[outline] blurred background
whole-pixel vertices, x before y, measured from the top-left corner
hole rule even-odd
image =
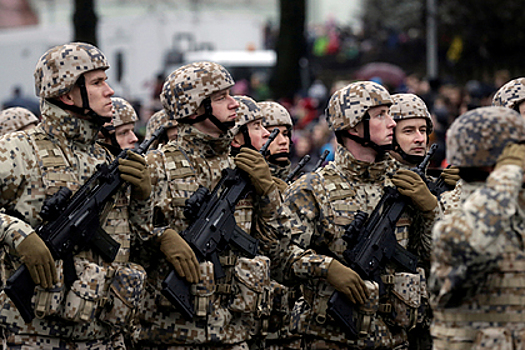
[[[441,146],[432,166],[441,167],[444,163],[444,133],[454,118],[469,109],[490,104],[493,93],[508,80],[525,75],[525,13],[522,0],[184,0],[0,0],[0,101],[3,107],[17,105],[29,108],[38,115],[38,101],[34,93],[33,72],[38,58],[50,47],[72,41],[90,42],[100,47],[110,61],[109,82],[118,96],[125,98],[135,106],[141,120],[137,127],[138,134],[143,136],[145,125],[150,116],[160,108],[159,93],[166,76],[182,64],[203,59],[217,61],[230,69],[237,83],[233,90],[234,94],[250,95],[257,100],[277,100],[287,107],[295,121],[293,162],[310,153],[314,159],[326,149],[333,150],[334,142],[323,118],[327,101],[332,92],[356,79],[374,80],[386,86],[391,93],[410,92],[422,97],[432,113],[436,126],[432,139]]]

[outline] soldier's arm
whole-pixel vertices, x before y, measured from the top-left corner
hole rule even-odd
[[[284,267],[286,279],[293,280],[296,278],[306,279],[321,278],[326,278],[329,266],[332,261],[330,257],[318,254],[311,248],[311,242],[314,237],[319,234],[318,229],[318,225],[325,225],[326,221],[323,218],[323,213],[316,195],[322,196],[325,191],[321,184],[318,175],[310,173],[305,175],[292,184],[285,193],[285,201],[284,205],[289,208],[291,219],[291,242],[285,254],[285,263]]]
[[[518,195],[521,188],[523,172],[519,166],[513,165],[505,165],[492,172],[485,184],[472,193],[458,209],[445,216],[443,220],[437,222],[433,229],[433,243],[432,274],[435,281],[434,292],[439,291],[440,298],[456,288],[470,288],[479,285],[486,274],[496,267],[497,261],[509,243],[519,245],[520,240],[511,228],[511,222],[518,209]]]

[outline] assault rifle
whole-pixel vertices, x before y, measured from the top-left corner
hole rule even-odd
[[[321,167],[326,159],[330,152],[329,150],[325,150],[320,156],[319,160],[318,161],[314,167],[312,171],[314,171]]]
[[[113,262],[121,246],[100,227],[99,217],[105,205],[119,189],[125,181],[120,178],[120,173],[118,169],[118,159],[127,159],[127,153],[124,149],[111,164],[102,164],[97,167],[97,171],[77,191],[71,198],[72,192],[66,187],[61,187],[55,194],[44,201],[40,215],[44,221],[35,230],[45,243],[55,260],[64,260],[64,278],[66,285],[70,286],[77,278],[72,257],[82,251],[92,249],[97,253],[107,262]],[[22,264],[6,282],[5,292],[12,300],[26,323],[31,322],[35,315],[31,301],[36,286],[26,266]],[[162,132],[163,126],[155,132],[150,139],[143,142],[135,152],[141,155],[145,153],[151,144]]]
[[[411,200],[407,197],[402,195],[393,187],[388,187],[384,189],[385,193],[370,215],[365,212],[357,211],[353,222],[348,225],[342,238],[347,242],[348,248],[342,253],[347,266],[354,270],[363,279],[375,281],[379,284],[379,295],[384,294],[384,286],[380,275],[387,262],[393,262],[405,271],[412,273],[417,273],[416,269],[418,261],[418,257],[401,246],[397,241],[395,234],[396,223]],[[355,305],[351,303],[343,293],[335,291],[329,300],[327,312],[353,340],[359,336],[359,320],[354,309]],[[425,170],[436,149],[432,146],[423,161],[415,168],[411,169],[425,180]]]
[[[289,174],[285,179],[284,181],[289,184],[297,175],[302,168],[310,161],[311,157],[311,156],[307,154],[300,159],[297,165]]]
[[[258,252],[258,240],[254,238],[237,226],[234,214],[236,205],[240,199],[245,197],[249,190],[251,183],[247,173],[237,168],[233,169],[228,168],[222,171],[222,178],[211,193],[204,187],[200,187],[186,202],[184,214],[192,223],[180,234],[188,243],[195,253],[198,261],[211,261],[214,266],[214,275],[216,280],[226,277],[219,260],[219,253],[231,246],[235,247],[248,257],[253,258]],[[167,277],[162,283],[161,293],[188,319],[193,319],[195,312],[191,290],[191,285],[186,279],[179,277],[175,270],[171,270]],[[271,132],[268,140],[259,152],[263,155],[270,144],[275,138],[279,132],[278,127]]]

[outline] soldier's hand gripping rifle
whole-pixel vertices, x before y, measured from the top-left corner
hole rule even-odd
[[[348,248],[342,253],[347,266],[354,270],[363,279],[375,281],[379,284],[379,295],[384,294],[384,285],[380,275],[387,262],[393,262],[406,272],[417,273],[416,269],[418,261],[418,257],[407,250],[398,243],[395,234],[396,224],[406,207],[410,202],[409,198],[400,194],[394,187],[387,187],[383,196],[370,215],[361,211],[357,211],[353,221],[346,229],[343,238],[347,243]],[[327,312],[344,331],[349,337],[354,339],[358,337],[361,326],[355,311],[356,305],[351,303],[343,293],[335,291],[329,300]],[[415,168],[411,170],[417,173],[424,179],[426,168],[435,151],[435,147],[432,147],[422,162]]]
[[[55,194],[44,201],[40,215],[44,221],[35,230],[45,243],[55,260],[63,260],[65,284],[69,286],[77,279],[73,259],[74,255],[85,250],[92,249],[97,253],[107,262],[113,262],[121,245],[104,231],[100,225],[100,215],[105,205],[115,194],[125,181],[120,178],[119,164],[118,160],[127,158],[127,153],[124,149],[111,164],[104,164],[97,166],[97,171],[78,190],[71,198],[72,192],[66,187],[61,187]],[[26,266],[22,264],[6,282],[5,292],[12,300],[26,323],[31,321],[35,316],[31,301],[36,286],[32,279]],[[164,128],[159,128],[150,139],[143,142],[135,152],[142,155],[146,152],[153,141],[158,137]]]
[[[204,187],[200,187],[186,202],[184,214],[191,223],[180,235],[187,241],[199,261],[211,261],[214,266],[215,280],[226,277],[219,260],[219,253],[232,245],[248,257],[253,258],[258,252],[258,240],[252,237],[237,226],[234,214],[236,205],[247,193],[250,188],[251,184],[248,174],[238,168],[234,169],[227,168],[222,171],[222,178],[211,193]],[[186,279],[179,277],[175,270],[171,270],[167,277],[162,283],[161,293],[188,319],[193,319],[195,312],[191,290],[191,285]],[[259,152],[264,155],[270,144],[275,138],[279,132],[278,127],[271,132],[268,140]]]

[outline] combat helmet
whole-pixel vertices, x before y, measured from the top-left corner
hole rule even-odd
[[[461,167],[472,167],[493,166],[504,148],[509,143],[516,143],[525,141],[525,119],[518,113],[511,109],[502,107],[491,106],[487,107],[482,107],[471,110],[456,118],[447,131],[446,136],[446,150],[447,160],[450,164]]]
[[[149,119],[146,126],[146,132],[145,139],[149,139],[153,136],[154,132],[158,130],[161,126],[165,127],[164,131],[154,143],[151,147],[156,148],[158,144],[164,144],[168,142],[167,129],[174,127],[178,125],[177,121],[173,119],[169,119],[164,109],[161,109],[153,114]]]
[[[221,123],[213,114],[210,97],[214,93],[230,88],[234,85],[234,80],[228,71],[222,65],[212,62],[202,61],[189,64],[181,67],[172,72],[167,78],[164,84],[160,98],[169,119],[177,120],[180,123],[187,123],[192,124],[204,120],[208,118],[220,129],[225,132],[235,124]],[[196,114],[198,109],[202,104],[205,109],[205,113],[193,120],[187,118]]]
[[[342,135],[350,138],[366,147],[374,148],[378,153],[382,153],[391,148],[391,146],[380,146],[370,141],[369,126],[368,122],[370,117],[368,112],[372,107],[383,106],[389,106],[393,104],[392,98],[386,88],[379,84],[371,81],[357,81],[341,88],[334,93],[329,100],[326,118],[330,129],[334,131],[338,137]],[[364,138],[348,133],[349,129],[353,128],[361,122],[364,123]]]
[[[275,127],[280,126],[285,126],[288,131],[288,136],[290,140],[289,144],[292,145],[292,139],[291,141],[292,133],[293,123],[290,115],[287,109],[282,105],[276,102],[270,101],[260,102],[258,104],[261,109],[263,116],[263,126],[270,131]],[[290,159],[290,152],[282,153],[271,154],[268,158],[268,162],[283,166],[288,164],[290,161],[280,161],[277,159],[283,158]]]
[[[393,101],[393,103],[390,108],[390,114],[395,121],[418,118],[425,119],[427,127],[426,129],[427,139],[427,144],[429,141],[429,137],[433,130],[433,121],[430,112],[429,112],[425,103],[419,96],[409,93],[403,93],[401,94],[396,94],[391,96]],[[393,150],[399,154],[403,159],[412,164],[419,164],[424,158],[424,156],[406,154],[398,144],[394,132],[393,144]]]
[[[503,85],[496,93],[493,98],[492,105],[495,106],[500,106],[508,108],[513,109],[519,112],[519,104],[525,100],[525,78],[521,77],[510,81]]]
[[[244,138],[244,145],[241,147],[247,147],[255,150],[252,144],[247,125],[251,122],[263,119],[263,115],[261,109],[257,103],[251,98],[247,96],[233,96],[233,98],[240,104],[236,112],[237,114],[234,127],[230,129],[229,134],[234,137],[241,132]],[[236,155],[238,150],[232,147],[232,155]]]
[[[43,99],[51,99],[56,98],[71,91],[76,84],[80,87],[83,107],[69,106],[57,101],[53,102],[60,107],[83,115],[88,115],[92,117],[95,122],[101,125],[110,121],[110,118],[98,116],[90,107],[83,74],[87,72],[99,69],[108,70],[109,64],[104,54],[96,47],[90,44],[78,42],[74,42],[68,44],[56,46],[50,49],[40,57],[37,63],[34,74],[36,95]],[[87,113],[83,112],[86,110],[90,111]]]
[[[0,112],[0,135],[4,135],[10,132],[20,130],[27,126],[31,124],[37,124],[39,120],[31,111],[25,108],[21,107],[11,107],[4,110]]]
[[[112,102],[114,111],[113,116],[113,125],[115,128],[125,124],[134,123],[138,121],[138,117],[135,110],[131,104],[127,101],[122,98],[118,97],[111,97]]]

